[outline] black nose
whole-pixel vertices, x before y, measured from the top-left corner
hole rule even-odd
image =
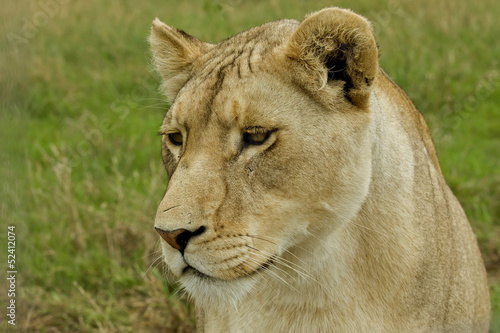
[[[201,226],[196,231],[190,231],[186,229],[177,229],[172,231],[168,231],[155,227],[156,230],[160,235],[169,245],[183,253],[188,244],[189,240],[193,237],[201,234],[205,231],[205,227]]]

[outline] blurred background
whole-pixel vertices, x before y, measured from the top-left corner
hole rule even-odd
[[[147,38],[152,20],[156,17],[205,41],[217,42],[247,28],[280,18],[300,19],[306,14],[330,5],[350,8],[372,20],[379,46],[381,66],[410,96],[426,119],[432,132],[445,178],[465,209],[479,242],[489,275],[493,314],[491,332],[500,332],[500,45],[500,3],[496,0],[412,1],[408,0],[304,1],[195,0],[191,1],[153,0],[142,3],[130,0],[48,0],[30,1],[3,1],[0,16],[0,180],[1,256],[0,299],[4,312],[7,301],[7,226],[16,226],[16,327],[7,324],[5,313],[1,314],[0,331],[39,332],[194,332],[194,316],[189,302],[166,275],[160,259],[159,242],[153,228],[156,207],[166,188],[167,178],[162,166],[158,130],[168,106],[158,91],[159,77],[152,70]]]

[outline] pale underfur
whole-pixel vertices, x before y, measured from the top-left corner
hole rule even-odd
[[[489,297],[485,271],[474,234],[460,205],[444,181],[426,123],[407,97],[378,66],[378,53],[370,24],[362,17],[347,10],[329,8],[309,15],[301,22],[286,20],[273,22],[244,32],[216,45],[206,44],[155,19],[150,40],[156,66],[164,81],[162,88],[172,103],[161,128],[164,162],[170,177],[166,193],[158,208],[155,227],[167,231],[205,228],[204,232],[190,239],[183,254],[162,240],[163,260],[196,304],[198,332],[487,332],[489,323]],[[243,143],[244,134],[256,127],[269,131],[268,139],[258,145]],[[169,133],[179,133],[183,138],[181,145],[175,145],[167,139]]]

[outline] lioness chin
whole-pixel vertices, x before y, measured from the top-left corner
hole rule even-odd
[[[281,20],[253,28],[215,45],[202,42],[157,20],[153,24],[150,40],[155,65],[163,80],[162,90],[172,104],[161,127],[163,160],[170,178],[166,193],[158,208],[155,227],[161,236],[164,261],[196,303],[198,329],[202,332],[487,332],[489,323],[489,297],[485,271],[475,237],[461,207],[444,180],[426,123],[407,96],[378,66],[378,52],[370,23],[364,18],[348,10],[328,8],[305,17],[303,21]]]

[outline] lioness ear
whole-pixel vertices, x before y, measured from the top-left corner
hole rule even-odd
[[[151,34],[149,40],[153,56],[153,60],[157,70],[163,78],[162,90],[169,100],[172,101],[176,95],[189,78],[189,71],[192,64],[196,58],[204,52],[211,44],[204,43],[180,30],[171,27],[165,24],[158,19],[155,19],[152,24]]]
[[[312,75],[312,81],[320,83],[320,89],[324,87],[329,81],[338,80],[344,81],[344,90],[346,98],[361,109],[367,109],[370,92],[370,86],[378,70],[378,52],[370,23],[364,18],[348,10],[336,8],[327,8],[307,16],[301,23],[290,39],[287,48],[287,56],[302,63]]]

